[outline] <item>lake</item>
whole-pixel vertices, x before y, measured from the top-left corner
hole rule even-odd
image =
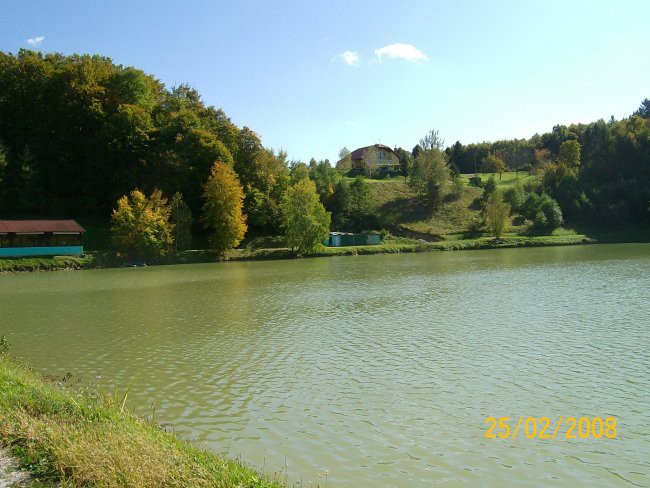
[[[151,415],[154,403],[157,420],[200,445],[283,476],[291,483],[310,481],[333,487],[382,486],[386,487],[507,485],[538,486],[552,480],[555,486],[650,486],[650,244],[624,244],[326,258],[262,262],[244,262],[8,275],[0,276],[0,333],[7,333],[13,354],[58,377],[70,372],[84,384],[100,381],[104,388],[130,389],[129,402],[140,414]],[[521,430],[516,439],[485,439],[487,417],[549,416],[554,427],[560,416],[617,418],[617,438],[565,439],[566,426],[555,439],[529,439]]]

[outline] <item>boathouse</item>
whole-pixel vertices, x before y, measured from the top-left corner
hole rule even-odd
[[[340,232],[330,232],[329,238],[324,241],[323,244],[329,247],[355,246],[366,245],[377,245],[380,243],[381,237],[379,233],[360,234]]]
[[[86,230],[73,220],[0,220],[0,257],[46,256],[61,255],[83,255],[82,235]]]

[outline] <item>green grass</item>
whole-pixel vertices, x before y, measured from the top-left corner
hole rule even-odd
[[[505,190],[510,187],[520,184],[523,186],[527,183],[531,183],[538,180],[540,176],[519,171],[521,172],[506,172],[502,173],[501,177],[497,174],[494,175],[495,181],[498,189]],[[476,176],[480,177],[483,184],[487,182],[491,175],[490,173],[477,173]],[[460,177],[466,185],[469,185],[469,178],[475,175],[473,174],[462,174]]]
[[[87,269],[97,266],[97,255],[93,253],[87,253],[80,257],[73,256],[35,257],[11,258],[13,259],[0,258],[0,273],[9,272],[38,271],[47,271],[67,269]]]
[[[385,177],[377,179],[375,178],[368,178],[367,174],[363,174],[366,182],[373,185],[381,183],[385,183],[389,184],[396,183],[403,183],[407,180],[405,177],[400,175],[396,175],[389,177]],[[354,182],[356,177],[343,176],[343,179],[350,183]]]
[[[149,421],[136,417],[124,408],[127,395],[79,393],[69,390],[59,383],[47,381],[33,371],[9,358],[4,354],[0,354],[0,440],[18,460],[22,469],[28,470],[41,486],[94,487],[187,487],[279,487],[283,485],[268,478],[239,462],[222,458],[181,440]]]

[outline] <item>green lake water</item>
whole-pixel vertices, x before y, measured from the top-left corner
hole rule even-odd
[[[86,385],[99,376],[104,387],[131,388],[130,401],[140,414],[150,414],[154,402],[159,421],[203,446],[253,464],[270,473],[287,471],[290,486],[301,480],[336,487],[385,486],[650,486],[650,244],[629,244],[308,259],[25,274],[0,276],[0,333],[7,333],[14,354],[46,372],[62,376],[69,371]],[[559,416],[616,417],[617,439],[565,439],[561,433],[555,440],[528,439],[521,431],[515,440],[485,439],[486,417],[549,416],[554,426]]]

